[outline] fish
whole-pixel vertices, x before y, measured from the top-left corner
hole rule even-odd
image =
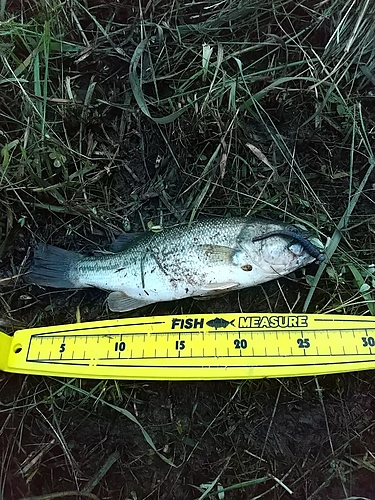
[[[215,328],[216,331],[219,328],[225,328],[229,325],[232,325],[234,328],[234,324],[235,320],[230,321],[224,320],[226,319],[216,317],[212,320],[207,321],[206,324],[212,328]]]
[[[296,227],[278,222],[265,221],[257,219],[232,217],[234,218],[215,218],[198,220],[190,225],[179,225],[166,228],[159,232],[146,232],[133,236],[128,233],[119,237],[114,251],[92,256],[40,243],[36,248],[32,265],[24,277],[26,282],[53,288],[79,288],[96,287],[110,292],[107,300],[110,311],[125,312],[156,303],[192,297],[209,297],[261,284],[288,274],[315,261],[319,250],[301,235]]]

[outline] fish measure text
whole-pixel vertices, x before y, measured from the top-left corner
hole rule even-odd
[[[288,316],[284,315],[275,315],[273,316],[247,316],[239,317],[239,321],[238,328],[301,328],[308,327],[308,315],[292,315]]]
[[[204,318],[185,318],[187,319],[179,318],[173,318],[171,322],[171,329],[194,329],[203,328],[204,326]]]
[[[258,316],[254,315],[248,316],[240,316],[238,319],[228,320],[218,317],[205,322],[205,318],[200,317],[196,318],[171,318],[171,330],[194,330],[204,328],[205,324],[210,327],[216,329],[224,329],[231,326],[235,328],[243,329],[280,328],[308,328],[308,315],[281,315],[268,315]],[[237,324],[235,326],[235,320]]]

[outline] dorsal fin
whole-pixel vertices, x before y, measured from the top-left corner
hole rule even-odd
[[[122,251],[129,247],[131,245],[137,240],[142,237],[145,233],[137,232],[135,233],[123,233],[116,237],[114,241],[110,244],[109,250],[112,252],[117,253]]]

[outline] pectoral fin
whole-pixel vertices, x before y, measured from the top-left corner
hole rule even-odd
[[[133,310],[154,303],[152,302],[148,302],[144,300],[136,299],[129,297],[123,292],[118,291],[110,293],[107,300],[108,302],[109,309],[114,312],[125,312]]]
[[[206,245],[201,245],[201,248],[205,255],[211,260],[216,263],[225,263],[227,262],[232,263],[233,256],[236,251],[235,249],[229,247],[218,245],[214,245],[208,244]]]

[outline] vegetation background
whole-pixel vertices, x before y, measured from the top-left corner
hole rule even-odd
[[[375,7],[372,0],[161,0],[116,2],[107,0],[0,0],[0,328],[10,333],[21,327],[111,318],[102,291],[51,291],[23,284],[22,277],[36,241],[44,241],[66,248],[91,252],[107,246],[120,232],[188,222],[200,217],[242,215],[302,223],[325,242],[328,259],[319,268],[315,265],[288,278],[205,302],[190,300],[153,306],[141,311],[144,315],[236,311],[263,311],[374,314],[375,267],[373,257],[375,238],[374,196],[375,94]],[[315,378],[203,383],[152,383],[70,380],[0,374],[0,499],[218,499],[375,499],[375,391],[372,371]]]

